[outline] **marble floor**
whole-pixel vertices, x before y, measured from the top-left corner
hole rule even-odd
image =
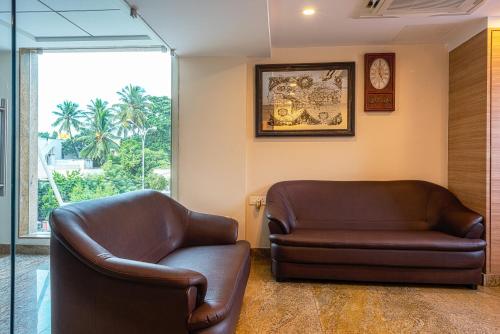
[[[40,255],[18,255],[16,259],[15,320],[15,333],[24,334],[50,334],[50,289],[49,266],[49,260],[48,256]],[[9,329],[8,325],[10,308],[9,309],[10,293],[10,261],[9,257],[0,257],[0,334],[8,333]]]
[[[301,281],[278,283],[273,280],[270,271],[269,259],[261,255],[254,255],[252,259],[252,269],[237,330],[237,334],[256,333],[309,334],[336,333],[500,333],[500,288],[489,288],[481,287],[476,291],[460,287],[387,285],[311,282]],[[42,334],[50,333],[50,303],[49,262],[47,256],[33,255],[20,255],[17,260],[16,299],[16,333],[29,334]],[[0,334],[5,333],[9,330],[2,314],[9,311],[8,281],[6,273],[8,258],[0,258]]]
[[[476,291],[460,287],[387,285],[310,282],[295,282],[277,283],[271,278],[269,258],[255,255],[252,259],[252,268],[237,331],[238,334],[255,333],[311,334],[328,333],[441,333],[500,333],[500,287],[491,288],[479,287]]]

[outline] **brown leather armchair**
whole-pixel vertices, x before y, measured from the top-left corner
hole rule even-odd
[[[481,239],[484,231],[483,217],[463,206],[453,194],[443,187],[422,181],[360,182],[309,181],[289,181],[274,184],[267,193],[266,213],[269,221],[272,261],[272,272],[277,280],[296,278],[329,279],[356,281],[461,284],[474,287],[482,281],[482,269],[485,259],[485,241]]]
[[[192,212],[165,195],[152,191],[139,191],[93,201],[88,201],[70,205],[54,210],[50,219],[52,231],[51,248],[52,333],[58,334],[95,333],[234,333],[250,269],[249,244],[244,241],[237,241],[237,221],[228,218]]]

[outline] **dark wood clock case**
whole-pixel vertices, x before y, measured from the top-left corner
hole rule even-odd
[[[364,96],[365,104],[365,111],[370,112],[389,112],[395,110],[395,53],[370,53],[365,55],[365,92]],[[386,60],[390,68],[390,80],[386,87],[382,89],[378,89],[373,86],[370,80],[370,68],[373,62],[379,58],[381,58]]]

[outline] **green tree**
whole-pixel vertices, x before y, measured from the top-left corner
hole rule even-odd
[[[66,100],[62,104],[58,104],[57,107],[58,111],[53,111],[53,114],[57,116],[56,121],[51,125],[55,127],[59,127],[59,132],[66,132],[69,136],[69,138],[72,144],[75,155],[78,157],[79,155],[74,142],[72,130],[78,131],[82,125],[82,120],[84,117],[83,111],[79,109],[79,105],[77,103]]]
[[[115,119],[118,126],[118,135],[126,138],[129,132],[135,133],[139,130],[144,128],[146,120],[146,116],[149,106],[149,97],[142,87],[130,84],[117,93],[119,97],[120,102],[114,106],[116,113]]]
[[[58,203],[56,199],[52,189],[48,181],[38,180],[38,220],[43,221],[48,220],[48,218],[53,209],[58,207]]]
[[[122,141],[119,149],[103,166],[106,179],[110,180],[119,192],[123,192],[140,189],[141,185],[142,163],[141,165],[142,150],[141,139],[137,136]],[[168,184],[164,177],[152,173],[154,168],[166,168],[169,164],[164,152],[153,150],[145,148],[145,168],[146,182],[150,188],[158,190],[165,190]]]
[[[54,131],[52,134],[50,134],[47,132],[39,132],[38,135],[39,138],[48,139],[57,139],[57,132]]]
[[[157,129],[154,135],[146,137],[146,146],[151,149],[164,152],[166,157],[170,162],[171,150],[171,98],[164,96],[150,96],[150,105],[146,121],[146,128],[156,127]]]
[[[115,128],[113,122],[113,115],[112,110],[108,106],[108,102],[102,100],[97,98],[88,105],[87,120],[87,125],[88,133],[80,138],[80,140],[89,143],[81,150],[81,156],[91,159],[99,165],[102,165],[107,159],[110,154],[119,147],[116,141],[119,138],[114,134]]]

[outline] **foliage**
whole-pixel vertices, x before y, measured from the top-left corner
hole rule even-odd
[[[53,111],[54,115],[58,116],[56,120],[53,124],[54,127],[59,127],[59,133],[64,132],[68,134],[70,141],[73,146],[74,152],[78,157],[78,151],[74,145],[74,141],[72,133],[72,130],[79,130],[82,125],[82,118],[84,118],[83,112],[79,109],[79,105],[76,103],[67,100],[62,103],[57,105],[58,111]]]
[[[58,207],[57,201],[48,181],[38,180],[38,221],[48,220],[50,213],[54,208]]]
[[[171,155],[171,99],[165,96],[150,96],[150,108],[147,115],[146,124],[146,128],[156,127],[157,129],[154,135],[148,136],[146,139],[146,145],[149,149],[166,152],[165,153],[167,160]]]
[[[112,180],[113,184],[120,192],[124,192],[133,190],[140,189],[141,185],[142,165],[142,146],[141,139],[137,136],[122,141],[119,149],[116,155],[112,157],[103,165],[103,169],[108,179]],[[153,150],[146,147],[144,152],[145,158],[145,181],[150,176],[155,168],[167,168],[170,162],[165,157],[164,152]],[[151,182],[157,185],[151,189],[162,190],[166,189],[158,186],[158,180],[151,179]]]
[[[47,132],[39,132],[38,135],[39,138],[48,139],[57,139],[57,132],[54,131],[52,134],[50,134]]]
[[[107,102],[97,98],[90,103],[84,112],[78,109],[78,104],[68,101],[58,105],[59,111],[53,112],[59,117],[54,124],[70,136],[62,142],[63,157],[74,156],[92,159],[95,166],[102,166],[98,174],[82,174],[78,171],[70,172],[66,175],[54,172],[53,176],[64,202],[66,203],[99,198],[130,191],[141,189],[142,185],[142,139],[147,130],[155,127],[156,131],[149,131],[145,137],[144,163],[145,183],[146,188],[164,191],[169,188],[169,180],[155,173],[154,169],[166,169],[170,166],[171,144],[171,99],[165,96],[150,96],[139,86],[129,85],[117,93],[121,102],[111,108]],[[38,214],[39,220],[47,220],[52,209],[59,206],[48,181],[38,180],[39,201]],[[38,134],[43,138],[51,138],[47,132]]]
[[[88,133],[80,138],[80,140],[88,143],[80,152],[81,156],[92,160],[101,166],[106,160],[112,151],[118,147],[116,140],[118,139],[114,132],[115,129],[112,120],[112,111],[108,106],[108,102],[102,100],[98,98],[91,101],[91,105],[88,105],[87,122],[86,122]]]
[[[137,132],[145,129],[146,117],[147,110],[149,109],[149,97],[143,88],[138,86],[134,86],[130,84],[117,93],[121,102],[114,106],[117,110],[116,119],[119,126],[118,131],[118,136],[127,137],[129,130],[136,134]]]

